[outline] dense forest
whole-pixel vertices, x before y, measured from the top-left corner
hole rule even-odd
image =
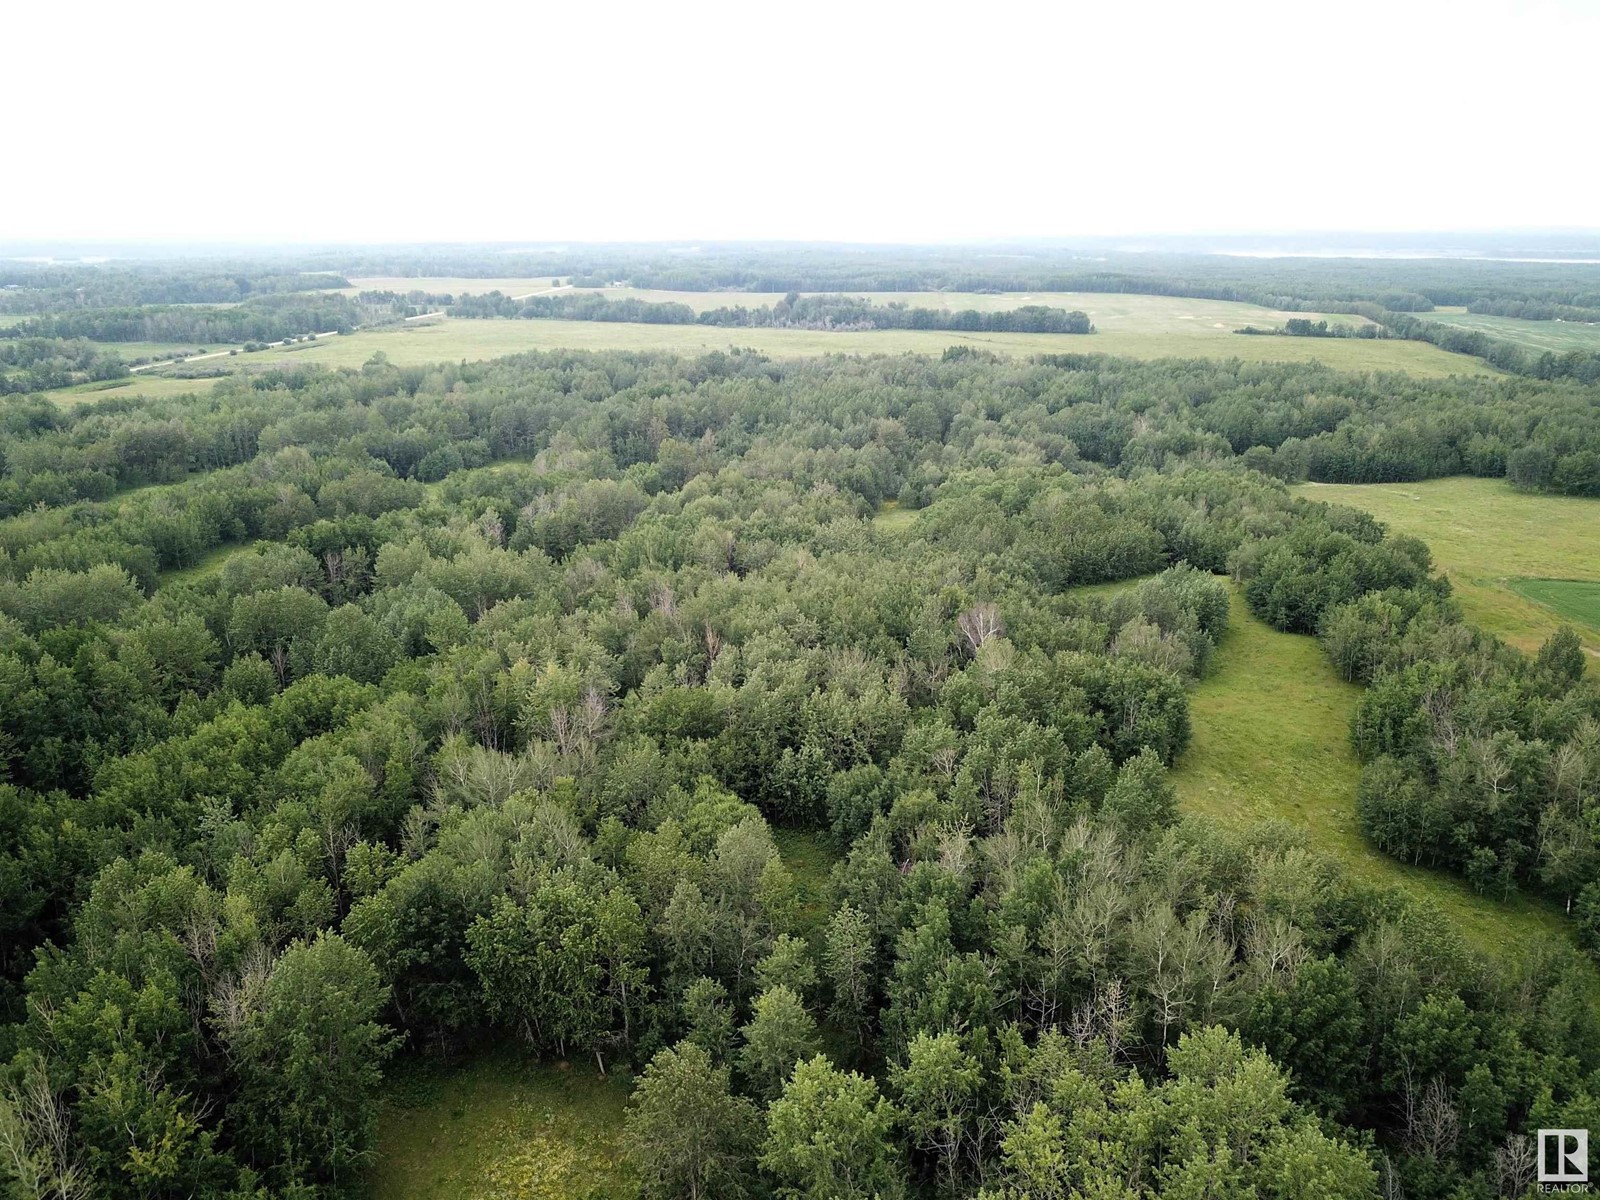
[[[286,292],[254,298],[228,307],[201,305],[122,307],[83,307],[30,318],[17,324],[11,331],[0,329],[0,337],[86,338],[110,343],[147,341],[151,342],[232,343],[279,341],[308,334],[351,331],[360,320],[360,310],[350,298],[334,294]]]
[[[0,399],[0,1059],[0,1175],[21,1195],[302,1199],[359,1194],[386,1070],[398,1057],[455,1056],[505,1038],[637,1076],[626,1139],[650,1197],[1480,1197],[1521,1195],[1533,1179],[1532,1128],[1600,1126],[1600,1020],[1592,958],[1554,943],[1484,959],[1440,913],[1342,871],[1298,830],[1271,824],[1238,831],[1179,813],[1168,768],[1190,741],[1189,687],[1211,669],[1234,587],[1275,627],[1317,635],[1338,670],[1366,687],[1350,736],[1362,759],[1361,820],[1389,854],[1458,871],[1482,892],[1536,891],[1560,902],[1580,943],[1600,943],[1600,693],[1569,633],[1529,660],[1466,625],[1424,547],[1353,511],[1297,499],[1285,481],[1409,479],[1466,471],[1578,494],[1600,494],[1600,432],[1591,390],[1569,380],[1354,377],[1309,365],[1122,361],[1086,354],[1012,362],[964,350],[940,360],[556,353],[425,368],[292,369],[224,380],[205,395],[59,406],[42,396]],[[774,834],[800,831],[836,856],[821,904],[810,908]],[[904,530],[873,519],[889,500],[917,514]]]
[[[0,313],[43,313],[78,307],[99,308],[200,304],[234,304],[268,295],[350,287],[348,280],[333,272],[307,272],[279,265],[264,265],[260,260],[175,262],[170,260],[99,263],[37,263],[0,259]]]

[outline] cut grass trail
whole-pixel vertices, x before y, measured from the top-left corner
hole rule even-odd
[[[1522,896],[1506,902],[1477,894],[1453,875],[1404,865],[1372,847],[1360,830],[1356,804],[1359,766],[1349,743],[1349,723],[1362,689],[1340,679],[1313,637],[1275,631],[1250,613],[1238,588],[1233,588],[1229,630],[1218,649],[1212,674],[1196,686],[1190,698],[1194,738],[1177,765],[1174,776],[1183,808],[1235,827],[1264,820],[1282,820],[1306,831],[1313,847],[1337,858],[1354,876],[1378,885],[1394,886],[1448,914],[1477,950],[1515,955],[1533,939],[1568,936],[1561,918],[1550,906]]]
[[[1421,538],[1432,550],[1436,567],[1449,578],[1467,620],[1529,654],[1565,623],[1578,622],[1577,631],[1593,654],[1600,651],[1600,604],[1595,593],[1600,582],[1600,500],[1518,493],[1503,480],[1458,477],[1414,483],[1355,485],[1307,484],[1296,490],[1308,499],[1340,503],[1367,511],[1395,531]]]

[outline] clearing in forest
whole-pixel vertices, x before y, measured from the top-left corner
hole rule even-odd
[[[620,1200],[638,1196],[638,1185],[624,1159],[620,1138],[631,1080],[620,1071],[602,1079],[592,1062],[541,1065],[517,1048],[488,1052],[457,1068],[417,1065],[404,1070],[391,1085],[391,1098],[380,1117],[369,1184],[371,1200]]]
[[[1349,741],[1349,723],[1362,689],[1340,678],[1313,637],[1276,631],[1250,613],[1238,588],[1234,588],[1229,629],[1216,653],[1214,669],[1191,693],[1192,742],[1175,766],[1174,779],[1184,808],[1232,825],[1280,819],[1308,832],[1313,847],[1337,858],[1352,874],[1376,884],[1396,886],[1444,911],[1479,950],[1501,952],[1528,944],[1529,937],[1566,936],[1560,916],[1548,906],[1523,896],[1505,902],[1479,895],[1451,874],[1405,865],[1373,848],[1360,830],[1356,801],[1360,768]]]
[[[1415,483],[1355,485],[1307,484],[1300,491],[1306,498],[1343,504],[1370,512],[1394,531],[1418,537],[1429,545],[1437,568],[1449,578],[1468,621],[1530,654],[1563,624],[1572,624],[1591,652],[1600,653],[1600,500],[1519,493],[1503,480],[1457,477]]]

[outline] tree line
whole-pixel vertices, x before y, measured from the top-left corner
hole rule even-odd
[[[992,312],[972,310],[953,311],[910,306],[901,302],[876,303],[863,298],[838,295],[801,296],[794,292],[775,304],[757,307],[727,306],[697,312],[684,302],[653,302],[634,297],[609,297],[592,293],[568,293],[534,296],[518,301],[496,291],[485,294],[461,296],[449,309],[456,317],[585,320],[656,324],[698,324],[722,327],[771,327],[835,330],[910,329],[1044,333],[1091,333],[1095,330],[1085,313],[1038,305]]]

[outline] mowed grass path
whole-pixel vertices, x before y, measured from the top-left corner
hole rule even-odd
[[[1448,576],[1469,622],[1530,653],[1563,624],[1584,621],[1581,611],[1600,614],[1567,589],[1562,604],[1556,598],[1565,589],[1540,587],[1540,581],[1574,581],[1600,583],[1600,500],[1516,493],[1504,480],[1461,477],[1413,483],[1385,485],[1302,485],[1300,494],[1310,499],[1340,503],[1368,511],[1395,531],[1423,539],[1432,550],[1436,566]],[[1593,620],[1574,626],[1592,652],[1600,653],[1600,626]]]
[[[1356,805],[1359,766],[1349,742],[1349,723],[1362,689],[1339,678],[1313,637],[1278,632],[1252,615],[1235,587],[1228,631],[1217,653],[1213,672],[1191,692],[1193,740],[1175,767],[1174,778],[1183,808],[1237,826],[1278,818],[1308,832],[1312,846],[1337,858],[1352,874],[1375,884],[1398,886],[1417,899],[1434,904],[1451,917],[1472,945],[1488,952],[1517,952],[1532,938],[1567,937],[1558,913],[1541,903],[1519,896],[1508,902],[1478,895],[1453,875],[1407,866],[1379,852],[1361,833]]]
[[[401,1067],[388,1087],[392,1098],[380,1116],[374,1161],[368,1176],[371,1200],[628,1200],[639,1195],[638,1185],[624,1158],[620,1140],[631,1079],[621,1072],[602,1078],[593,1063],[539,1064],[515,1048],[485,1054],[464,1066],[449,1068],[420,1064]]]

